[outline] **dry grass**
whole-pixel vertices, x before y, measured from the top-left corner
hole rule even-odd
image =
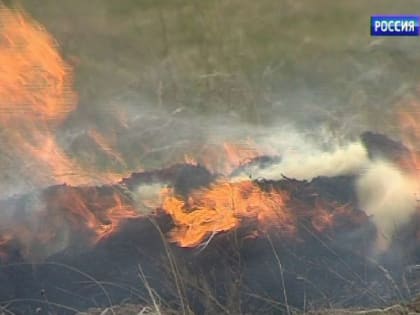
[[[372,1],[358,0],[346,1],[324,0],[315,1],[303,0],[220,0],[204,1],[182,0],[60,0],[21,0],[22,5],[56,37],[67,59],[76,66],[76,88],[80,95],[80,104],[75,121],[85,119],[89,124],[102,126],[107,123],[107,105],[111,103],[131,104],[135,106],[148,106],[171,110],[179,108],[202,115],[226,115],[235,119],[261,125],[287,120],[310,127],[322,120],[335,130],[356,133],[367,128],[380,131],[385,128],[392,131],[394,127],[389,123],[393,104],[402,96],[412,92],[420,80],[420,41],[413,39],[374,39],[369,36],[369,15],[383,13],[420,13],[417,1]],[[186,292],[187,288],[193,288],[202,295],[209,314],[236,314],[240,308],[237,297],[241,283],[232,284],[230,305],[220,302],[209,284],[202,279],[189,279],[185,269],[177,264],[166,243],[167,267],[177,300],[177,305],[182,314],[191,314]],[[124,306],[92,311],[91,314],[160,314],[167,308],[148,282],[140,267],[140,281],[146,286],[148,307],[135,305]],[[283,305],[266,297],[252,296],[270,304],[274,310],[292,312],[288,305]],[[272,249],[282,274],[283,268],[275,249]]]
[[[215,127],[199,136],[196,128],[187,129],[193,114],[206,121],[209,117],[220,116],[234,125],[237,121],[266,126],[297,125],[310,133],[322,123],[333,135],[354,137],[367,130],[392,132],[396,130],[393,107],[401,97],[411,95],[420,80],[420,73],[416,70],[420,64],[420,42],[411,38],[376,39],[369,36],[369,18],[371,14],[407,12],[420,13],[416,0],[400,1],[384,0],[375,2],[360,0],[349,1],[269,0],[220,0],[204,1],[182,0],[91,0],[44,0],[18,0],[25,9],[51,32],[58,41],[65,56],[75,67],[76,89],[80,96],[79,108],[58,132],[66,151],[86,165],[119,172],[138,168],[139,164],[145,168],[158,167],[187,153],[193,141],[199,142],[211,132],[217,133],[219,129],[218,120],[210,121]],[[188,117],[182,130],[161,120],[155,123],[164,125],[155,133],[142,126],[143,120],[136,122],[141,126],[130,134],[122,134],[124,144],[118,143],[118,150],[124,161],[123,166],[89,145],[83,146],[72,137],[84,130],[95,128],[107,138],[121,134],[114,111],[124,111],[126,117],[141,116],[145,107],[179,114],[175,118]],[[10,179],[19,167],[14,159],[2,151],[0,175],[16,187],[20,180]],[[136,136],[142,132],[148,133],[145,137]]]
[[[370,124],[374,128],[382,128],[380,119],[386,119],[383,108],[394,102],[396,98],[419,82],[420,76],[417,70],[420,43],[412,39],[377,39],[369,37],[369,16],[380,13],[420,13],[416,1],[397,2],[389,0],[370,2],[360,0],[351,1],[265,0],[261,1],[241,0],[214,1],[168,0],[164,1],[96,0],[87,2],[82,0],[46,1],[22,0],[23,6],[47,27],[56,37],[68,59],[75,61],[77,73],[77,89],[81,96],[82,112],[95,113],[102,110],[111,99],[174,108],[183,107],[199,113],[211,114],[231,112],[233,117],[259,124],[284,116],[297,122],[305,122],[308,114],[315,120],[327,120],[337,129],[342,121],[339,115],[356,116],[352,122],[353,126]]]

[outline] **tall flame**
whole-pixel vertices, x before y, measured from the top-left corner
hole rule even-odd
[[[40,25],[20,10],[13,10],[0,4],[0,140],[2,144],[1,151],[11,157],[9,162],[19,164],[21,173],[16,177],[28,179],[32,185],[50,185],[63,182],[73,185],[87,184],[94,176],[106,180],[116,181],[122,174],[88,172],[64,151],[58,142],[56,136],[57,130],[72,111],[76,109],[77,95],[73,88],[73,75],[71,67],[64,61],[52,36]],[[122,194],[112,191],[105,195],[98,195],[96,190],[80,189],[64,186],[63,192],[56,192],[53,199],[45,197],[41,206],[32,208],[26,214],[28,218],[16,220],[12,216],[27,210],[2,208],[0,224],[0,249],[16,241],[21,245],[24,251],[31,251],[32,245],[37,242],[44,244],[53,242],[68,224],[73,228],[88,228],[92,233],[91,239],[96,240],[112,233],[117,229],[121,220],[138,215],[128,201],[122,199]],[[122,163],[122,157],[115,153],[107,140],[98,133],[92,132],[91,136],[100,149]],[[0,258],[5,255],[0,252]]]
[[[43,183],[50,183],[57,179],[73,183],[73,174],[79,168],[62,150],[57,143],[54,133],[56,128],[76,106],[77,97],[72,88],[72,73],[68,64],[63,60],[58,51],[54,39],[38,24],[20,11],[0,6],[0,117],[4,149],[20,159],[26,170]]]
[[[3,145],[3,149],[15,162],[20,163],[23,174],[31,174],[30,183],[34,185],[47,185],[64,182],[68,184],[78,185],[92,182],[99,178],[104,181],[115,181],[122,175],[110,172],[92,171],[84,168],[61,147],[56,138],[57,129],[60,125],[77,106],[77,95],[73,88],[73,73],[72,69],[61,56],[57,44],[51,35],[40,25],[20,10],[13,10],[0,5],[0,139]],[[116,152],[105,138],[95,130],[88,135],[94,140],[96,145],[111,158],[116,160],[123,165],[122,157]]]
[[[77,96],[72,87],[73,74],[71,69],[61,56],[54,40],[42,27],[22,12],[0,6],[0,140],[4,146],[0,150],[7,152],[21,163],[23,170],[33,178],[35,184],[49,185],[64,182],[71,185],[85,184],[90,175],[61,148],[56,138],[57,129],[77,106]],[[296,237],[300,222],[308,223],[316,231],[320,232],[336,227],[341,223],[341,217],[352,218],[353,212],[351,207],[339,205],[322,200],[319,196],[310,196],[306,201],[293,196],[293,191],[274,187],[264,189],[255,181],[230,182],[225,178],[207,188],[195,190],[185,199],[178,196],[170,189],[164,189],[161,209],[172,217],[175,227],[171,234],[171,240],[186,248],[196,246],[215,234],[230,231],[249,223],[253,232],[265,232],[274,229],[285,237]],[[72,187],[63,185],[54,187],[55,191],[44,193],[40,206],[33,208],[26,219],[9,217],[7,213],[21,213],[20,209],[8,209],[0,214],[7,218],[0,220],[0,250],[17,241],[29,256],[34,243],[50,243],[59,238],[63,226],[70,226],[72,231],[85,228],[93,234],[90,239],[95,241],[115,232],[122,220],[139,216],[132,197],[127,197],[120,186],[96,187]],[[236,168],[260,155],[251,141],[241,144],[224,143],[203,147],[197,158],[190,155],[186,157],[188,163],[205,165],[213,173],[229,175]],[[109,139],[93,128],[89,133],[89,137],[101,151],[124,167],[124,157],[117,151],[116,139]],[[99,174],[100,178],[116,179],[119,174]],[[149,204],[158,204],[153,199]],[[0,251],[0,259],[5,254]]]
[[[72,74],[69,67],[58,53],[56,44],[52,37],[38,24],[20,11],[15,11],[2,6],[0,10],[0,87],[0,109],[2,114],[0,118],[2,122],[13,119],[28,121],[34,121],[38,123],[51,122],[55,123],[60,122],[75,108],[76,95],[71,87],[72,79]]]

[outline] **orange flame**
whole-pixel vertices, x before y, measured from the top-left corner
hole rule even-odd
[[[89,129],[89,136],[93,139],[100,149],[114,160],[118,162],[121,165],[125,165],[125,162],[122,156],[118,151],[114,149],[113,144],[100,133],[96,130],[95,129],[91,129],[90,131]]]
[[[348,205],[341,205],[331,202],[324,201],[317,196],[309,196],[310,201],[293,198],[288,191],[272,188],[268,191],[263,190],[254,182],[250,181],[232,182],[220,182],[208,188],[194,191],[186,201],[179,197],[174,195],[172,190],[164,190],[162,209],[171,216],[175,224],[175,228],[171,233],[171,240],[184,247],[194,247],[199,245],[207,239],[218,233],[233,230],[249,222],[256,222],[256,230],[249,231],[250,235],[255,235],[259,233],[274,230],[285,238],[296,238],[299,229],[298,222],[303,223],[308,222],[311,228],[320,233],[331,229],[343,227],[350,224],[358,225],[362,223],[365,217]]]
[[[60,122],[75,108],[76,94],[71,90],[72,75],[69,67],[61,57],[57,50],[57,46],[54,40],[42,27],[19,11],[14,11],[2,6],[0,10],[0,102],[0,110],[2,114],[0,118],[3,122],[8,119],[29,120]]]
[[[85,184],[90,175],[58,145],[55,134],[59,126],[76,106],[77,97],[72,88],[72,71],[60,55],[53,39],[41,26],[20,11],[14,11],[0,5],[0,117],[2,141],[7,151],[20,158],[23,165],[35,179],[42,178],[41,184],[51,184],[62,182],[73,185]],[[195,190],[186,201],[169,190],[163,192],[162,209],[171,216],[176,226],[171,235],[172,240],[185,247],[197,246],[207,238],[218,233],[230,231],[248,223],[256,227],[249,233],[264,232],[274,229],[286,237],[295,237],[298,231],[297,222],[302,219],[308,221],[317,232],[336,227],[342,217],[350,217],[351,208],[328,203],[316,198],[314,202],[295,200],[289,191],[273,188],[265,191],[256,183],[251,181],[235,182],[221,181],[208,188]],[[59,236],[62,227],[68,225],[75,231],[86,229],[91,231],[93,243],[115,232],[123,220],[140,216],[130,199],[120,189],[87,187],[78,188],[62,185],[53,193],[43,196],[43,204],[36,209],[34,217],[21,222],[1,222],[0,250],[13,241],[20,242],[29,255],[35,243],[51,242]],[[196,158],[186,155],[187,162],[194,164],[204,164],[210,171],[229,175],[235,168],[261,155],[249,141],[241,144],[227,143],[205,147]],[[123,158],[115,149],[114,143],[93,129],[89,135],[102,151],[124,166]],[[115,179],[117,174],[103,174]],[[0,251],[0,258],[5,254]]]
[[[84,241],[88,244],[93,244],[115,233],[120,228],[121,223],[131,218],[137,218],[141,215],[136,210],[132,201],[121,189],[109,186],[101,187],[73,187],[62,185],[46,191],[28,204],[28,209],[20,209],[15,213],[13,208],[7,208],[7,203],[2,204],[4,213],[14,213],[8,218],[6,214],[2,218],[0,241],[0,261],[7,259],[7,248],[16,244],[24,257],[33,260],[43,259],[54,251],[63,249],[76,239]],[[14,202],[10,204],[14,208]]]
[[[257,185],[250,181],[234,183],[222,182],[216,184],[209,189],[198,190],[191,194],[187,202],[185,202],[180,198],[173,195],[171,191],[165,191],[165,195],[162,207],[172,218],[177,228],[172,232],[171,239],[184,247],[193,247],[198,245],[207,237],[216,233],[228,231],[238,227],[243,219],[249,218],[256,220],[260,225],[262,229],[268,228],[272,225],[280,226],[284,233],[290,235],[295,232],[293,218],[290,213],[285,210],[285,206],[287,198],[287,194],[282,192],[271,193],[263,192]]]
[[[0,139],[2,143],[2,152],[7,152],[12,158],[20,163],[22,172],[31,176],[31,184],[40,185],[48,185],[65,182],[74,185],[86,184],[95,176],[107,180],[115,180],[121,178],[121,174],[87,172],[61,148],[56,138],[56,130],[68,116],[70,112],[76,109],[77,96],[72,87],[73,81],[73,71],[60,55],[57,44],[44,28],[20,10],[13,10],[0,5]],[[94,241],[112,233],[117,229],[122,219],[138,216],[128,200],[124,200],[123,194],[113,191],[101,196],[97,190],[85,188],[80,189],[63,186],[62,190],[46,198],[44,205],[30,213],[30,217],[18,222],[14,219],[1,220],[0,249],[16,240],[29,252],[35,242],[44,244],[55,239],[66,222],[74,228],[85,227],[92,232]],[[99,148],[119,162],[123,163],[121,156],[113,150],[112,145],[98,132],[93,131],[89,134]],[[9,209],[12,214],[17,209]]]
[[[111,234],[116,231],[121,221],[126,219],[138,217],[139,215],[135,210],[130,200],[117,190],[105,190],[102,194],[98,189],[94,187],[75,188],[66,186],[62,186],[61,190],[54,194],[50,198],[46,200],[47,208],[57,211],[63,212],[65,217],[69,220],[74,228],[83,227],[87,227],[89,231],[93,232],[95,236],[94,241]]]
[[[420,122],[420,104],[414,101],[407,105],[409,106],[404,106],[404,108],[399,110],[398,115],[399,123],[404,143],[408,147],[409,151],[408,156],[404,156],[400,162],[403,168],[411,170],[410,171],[413,175],[420,176]]]
[[[12,10],[0,5],[0,121],[4,130],[4,145],[12,155],[20,158],[25,166],[39,179],[42,175],[44,181],[51,182],[51,178],[61,178],[72,183],[72,177],[68,175],[77,170],[75,163],[69,158],[57,144],[53,132],[57,125],[67,117],[68,113],[75,109],[77,96],[71,88],[72,80],[72,74],[69,67],[59,55],[55,41],[42,27],[20,11]]]
[[[104,181],[115,181],[122,175],[109,172],[93,172],[85,170],[76,160],[68,155],[58,143],[56,137],[57,128],[68,117],[69,113],[76,109],[77,95],[72,86],[73,82],[73,75],[72,70],[59,53],[57,44],[44,28],[20,10],[13,10],[0,5],[0,116],[2,149],[22,165],[22,171],[26,174],[31,174],[30,183],[34,185],[49,185],[64,182],[68,184],[77,185],[91,183],[95,178]],[[113,159],[124,165],[121,155],[117,153],[105,138],[97,132],[93,131],[89,134],[97,146]]]

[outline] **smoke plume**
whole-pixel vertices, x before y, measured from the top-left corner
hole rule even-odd
[[[371,163],[364,173],[357,179],[356,188],[360,207],[371,217],[377,228],[377,235],[376,250],[381,252],[387,249],[393,235],[400,227],[408,222],[416,207],[415,195],[419,185],[412,177],[404,173],[394,166],[384,161],[377,161]]]

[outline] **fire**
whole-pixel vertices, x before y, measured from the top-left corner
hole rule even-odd
[[[0,121],[3,128],[3,145],[8,152],[22,160],[23,166],[36,175],[43,176],[44,181],[51,182],[51,178],[60,178],[71,183],[73,177],[68,175],[77,170],[77,166],[63,151],[58,145],[55,139],[54,130],[76,106],[77,95],[71,88],[72,82],[72,74],[70,68],[59,54],[55,41],[41,26],[20,11],[12,10],[0,5]],[[46,175],[51,176],[45,180]]]
[[[408,147],[409,151],[408,156],[404,156],[400,162],[405,169],[409,169],[411,173],[413,173],[417,176],[419,176],[420,164],[420,124],[418,123],[420,120],[420,104],[414,101],[412,101],[408,106],[404,106],[404,108],[399,110],[398,115],[399,123],[404,143]]]
[[[120,222],[127,219],[138,217],[138,213],[135,210],[130,199],[120,191],[114,189],[87,187],[77,188],[65,186],[61,186],[55,193],[50,196],[46,196],[46,208],[50,211],[56,211],[63,214],[74,228],[86,228],[95,235],[93,238],[94,242],[114,232],[118,229]]]
[[[120,153],[116,150],[115,151],[114,145],[99,132],[97,130],[91,129],[89,133],[90,138],[94,140],[94,141],[102,151],[112,158],[113,160],[118,162],[121,165],[125,166],[125,162],[124,159]]]
[[[48,248],[62,249],[60,245],[74,234],[87,235],[92,244],[116,232],[124,220],[139,217],[139,211],[135,208],[136,201],[118,185],[101,187],[73,186],[86,184],[94,175],[102,180],[117,181],[119,174],[108,172],[102,173],[87,171],[59,145],[56,135],[58,129],[72,111],[76,109],[77,96],[72,87],[73,71],[61,56],[54,40],[40,25],[23,13],[0,6],[0,116],[2,149],[21,162],[23,170],[32,176],[36,184],[49,185],[66,182],[66,185],[54,186],[42,192],[38,202],[31,203],[30,209],[2,209],[0,224],[0,259],[5,255],[1,250],[15,243],[19,244],[25,256],[36,255],[39,244],[48,244]],[[195,247],[216,234],[230,231],[246,226],[250,236],[274,230],[286,238],[297,238],[301,222],[308,223],[313,230],[320,232],[335,228],[348,219],[352,220],[353,208],[328,202],[317,196],[311,196],[304,200],[293,195],[293,190],[273,186],[265,187],[254,181],[231,182],[227,179],[220,179],[209,187],[195,190],[186,198],[175,195],[172,189],[164,189],[161,200],[140,200],[143,205],[161,209],[171,216],[175,227],[170,234],[171,240],[184,247]],[[196,156],[185,155],[186,162],[194,165],[201,164],[215,174],[229,176],[236,168],[262,155],[251,140],[241,143],[224,143],[204,146]],[[117,150],[117,136],[106,137],[93,128],[87,135],[98,148],[122,167],[126,167],[123,157]],[[126,118],[121,116],[121,124],[126,126]]]
[[[45,186],[58,183],[65,183],[73,185],[80,185],[95,182],[99,179],[108,182],[117,180],[122,176],[109,171],[88,170],[83,167],[61,147],[56,138],[56,132],[60,126],[77,106],[77,94],[73,88],[73,73],[72,69],[61,56],[57,44],[51,35],[40,25],[20,10],[13,10],[0,5],[0,116],[2,149],[15,161],[19,163],[24,174],[31,174],[30,184]],[[125,165],[121,155],[115,150],[107,139],[96,131],[91,131],[89,135],[100,149],[106,153],[108,157],[116,161],[121,165]]]
[[[330,203],[320,199],[316,199],[315,206],[312,210],[311,208],[312,213],[308,214],[311,218],[311,225],[318,233],[322,233],[328,230],[336,228],[343,228],[350,223],[354,225],[354,226],[358,226],[362,224],[365,218],[364,216],[356,212],[354,208],[347,204]]]
[[[224,142],[221,144],[209,144],[205,145],[195,154],[184,154],[184,162],[193,165],[202,165],[212,172],[227,175],[240,166],[256,158],[263,153],[257,150],[255,145],[249,138],[248,140],[238,143]]]
[[[317,195],[307,195],[302,199],[292,195],[290,191],[276,187],[262,188],[258,183],[251,181],[233,182],[221,181],[208,188],[196,190],[185,200],[181,197],[175,196],[172,190],[168,189],[163,192],[163,200],[162,209],[172,217],[175,227],[170,236],[171,240],[183,247],[194,247],[199,245],[216,234],[233,230],[246,225],[255,226],[255,229],[249,229],[248,233],[252,236],[272,231],[287,239],[297,239],[300,228],[302,224],[316,232],[321,233],[331,230],[361,225],[367,218],[350,206],[324,200]]]
[[[30,174],[30,184],[45,186],[64,182],[71,185],[82,185],[90,183],[92,179],[98,178],[102,181],[117,181],[122,175],[109,172],[100,172],[85,169],[61,147],[56,137],[57,130],[77,106],[77,95],[73,88],[73,71],[60,54],[57,44],[51,35],[40,25],[20,10],[13,10],[0,5],[0,117],[2,150],[21,166],[22,174]],[[94,242],[115,232],[118,228],[121,221],[138,215],[129,199],[121,191],[82,187],[62,186],[52,193],[47,191],[41,198],[41,202],[35,202],[30,210],[2,207],[0,227],[0,249],[17,242],[21,247],[24,255],[33,256],[37,247],[33,244],[52,244],[63,238],[66,226],[73,231],[88,230],[91,235],[89,239]],[[116,151],[110,141],[93,129],[89,135],[100,150],[104,151],[108,156],[124,165],[121,155]],[[26,213],[27,218],[20,217],[20,213]]]
[[[292,234],[295,232],[293,218],[285,208],[287,198],[287,194],[279,192],[273,193],[264,192],[254,183],[249,181],[235,183],[223,182],[218,183],[207,189],[197,190],[190,195],[187,201],[183,201],[180,197],[174,196],[172,191],[166,191],[162,207],[172,218],[177,228],[172,232],[171,239],[184,247],[193,247],[199,245],[207,237],[217,233],[229,231],[238,227],[244,219],[253,219],[259,223],[262,229],[268,228],[272,225],[276,225],[282,229],[285,234]]]
[[[117,232],[123,222],[132,218],[137,218],[141,215],[137,211],[131,198],[122,190],[117,187],[108,186],[98,187],[73,187],[65,185],[48,188],[43,193],[30,196],[29,202],[16,208],[16,203],[3,202],[1,206],[0,261],[7,259],[7,251],[9,247],[17,246],[24,258],[35,260],[42,259],[50,254],[63,249],[71,243],[83,241],[84,245],[94,245],[99,241]]]
[[[60,122],[75,108],[76,94],[71,90],[72,76],[69,66],[63,60],[58,52],[56,43],[53,39],[41,26],[19,11],[14,11],[3,6],[0,9],[0,70],[0,109],[2,113],[0,117],[2,122],[10,119],[27,120],[41,122],[47,121]]]
[[[234,144],[225,142],[223,145],[230,168],[230,172],[241,165],[248,162],[254,158],[258,157],[261,154],[255,149],[254,149],[252,144],[249,139],[248,143],[242,144]]]

